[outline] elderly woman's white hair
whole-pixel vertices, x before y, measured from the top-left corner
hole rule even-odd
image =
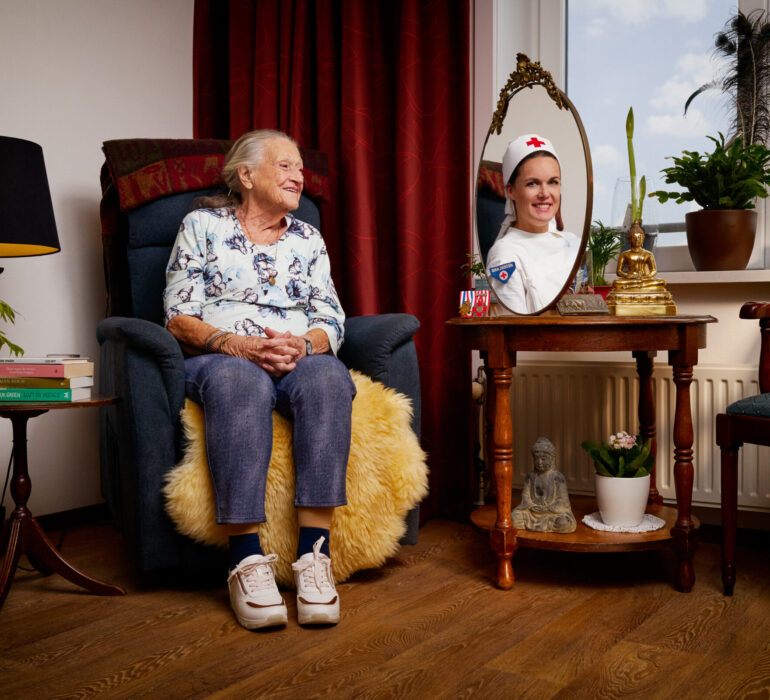
[[[239,167],[243,165],[254,168],[261,164],[266,152],[268,143],[274,140],[285,140],[298,147],[297,143],[285,133],[274,130],[264,129],[245,133],[235,142],[228,153],[223,166],[222,173],[223,178],[230,190],[241,194],[241,183],[237,172]]]
[[[267,129],[263,129],[245,133],[232,145],[226,157],[222,170],[222,178],[230,192],[198,197],[192,202],[192,209],[207,208],[215,209],[223,207],[234,208],[241,204],[242,185],[238,173],[238,169],[242,164],[254,169],[260,165],[267,151],[267,144],[274,140],[285,140],[300,148],[295,140],[283,132]]]

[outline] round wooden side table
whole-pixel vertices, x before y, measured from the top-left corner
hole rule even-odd
[[[91,408],[109,405],[117,402],[117,397],[94,397],[88,400],[69,402],[36,402],[0,403],[0,417],[11,419],[13,430],[13,475],[11,483],[11,493],[16,507],[0,530],[0,555],[3,559],[0,571],[0,609],[3,604],[13,581],[16,568],[21,555],[26,554],[33,566],[44,574],[56,573],[91,592],[103,595],[125,595],[126,591],[122,588],[93,578],[78,570],[67,562],[50,542],[27,506],[31,490],[31,481],[28,473],[26,428],[28,420],[52,410]]]

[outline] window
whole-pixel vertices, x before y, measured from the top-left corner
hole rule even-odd
[[[647,192],[667,188],[660,170],[671,163],[665,159],[684,150],[711,151],[714,145],[706,136],[728,131],[730,115],[724,96],[717,90],[699,95],[692,103],[685,118],[683,112],[686,99],[698,87],[712,80],[719,67],[712,55],[714,37],[736,10],[735,0],[674,0],[572,0],[567,3],[566,91],[577,106],[585,126],[591,148],[594,171],[594,196],[593,219],[615,226],[622,224],[630,187],[625,123],[629,107],[633,106],[635,119],[634,144],[638,176],[646,175]],[[656,257],[666,259],[665,249],[685,246],[684,213],[700,207],[669,202],[664,205],[649,196],[644,203],[643,220],[647,233],[658,233]]]
[[[730,121],[729,106],[719,91],[701,95],[693,102],[685,120],[682,116],[685,100],[698,87],[714,78],[718,70],[713,58],[713,39],[738,9],[747,14],[758,9],[770,10],[770,0],[476,0],[474,61],[476,101],[481,128],[486,128],[490,108],[495,109],[498,94],[514,67],[516,52],[525,52],[531,60],[540,61],[576,105],[588,134],[594,164],[594,219],[611,222],[615,186],[619,177],[628,177],[625,121],[629,106],[634,106],[637,172],[652,178],[648,191],[665,188],[660,170],[670,164],[665,158],[687,150],[712,151],[714,144],[705,137],[726,131]],[[656,199],[646,198],[644,208],[644,226],[649,232],[651,224],[673,224],[660,233],[655,253],[659,271],[683,273],[665,278],[688,284],[704,281],[735,282],[767,281],[770,277],[770,199],[760,200],[755,204],[759,215],[755,245],[747,270],[720,274],[695,272],[682,232],[668,230],[682,226],[689,205],[660,205]]]

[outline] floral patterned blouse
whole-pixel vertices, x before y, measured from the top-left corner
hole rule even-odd
[[[335,354],[343,341],[345,316],[331,278],[329,258],[320,231],[288,214],[288,229],[276,243],[264,246],[254,244],[246,237],[232,209],[197,209],[184,218],[170,257],[166,273],[166,286],[163,296],[166,323],[179,314],[193,316],[221,329],[245,336],[265,336],[265,328],[301,335],[313,328],[321,328],[327,333],[332,350]]]

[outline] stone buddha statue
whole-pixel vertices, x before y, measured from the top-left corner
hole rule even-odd
[[[527,475],[523,486],[521,503],[512,512],[513,524],[515,528],[541,532],[571,533],[575,531],[577,524],[570,506],[565,477],[555,467],[555,447],[547,438],[539,437],[532,447],[534,470]]]
[[[661,315],[676,314],[676,308],[671,293],[667,291],[665,281],[657,277],[657,268],[653,254],[642,247],[644,236],[643,230],[638,222],[633,222],[628,235],[631,248],[619,255],[616,273],[617,278],[613,283],[613,289],[607,297],[607,306],[614,315]]]

